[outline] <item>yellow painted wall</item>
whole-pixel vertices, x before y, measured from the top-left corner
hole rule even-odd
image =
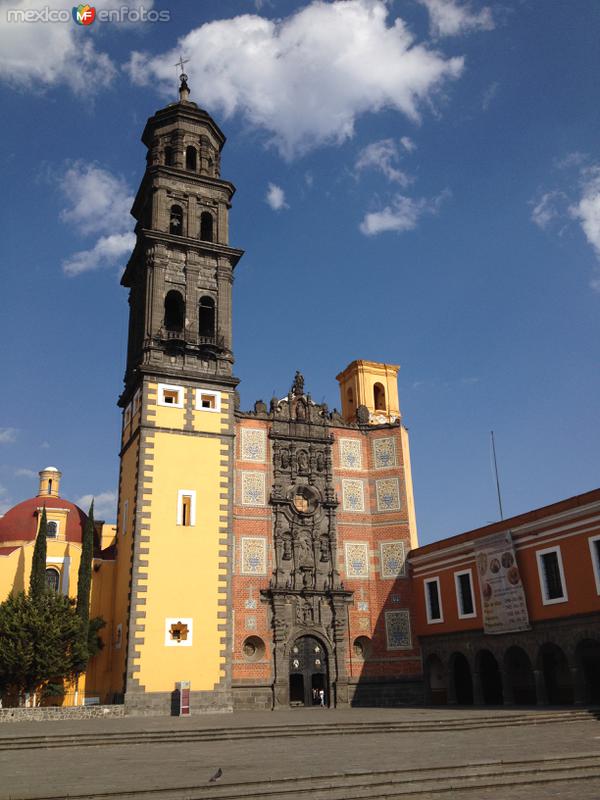
[[[112,690],[120,695],[124,690],[124,682],[123,678],[126,666],[130,582],[133,533],[135,524],[139,438],[138,433],[140,417],[138,412],[129,430],[133,437],[129,442],[129,446],[122,452],[118,508],[116,543],[117,556],[114,572],[113,606],[110,627],[105,638],[109,641]],[[125,517],[124,512],[127,500],[127,520],[124,528]],[[117,628],[121,625],[120,647]]]
[[[225,548],[219,545],[222,487],[221,466],[223,444],[227,441],[218,435],[226,423],[229,398],[222,393],[222,412],[193,411],[193,431],[184,433],[186,410],[156,405],[157,385],[150,383],[144,402],[149,402],[149,417],[156,426],[167,429],[149,433],[148,452],[152,452],[151,471],[146,472],[144,483],[144,512],[150,515],[144,520],[151,528],[142,532],[151,539],[143,545],[150,551],[143,557],[149,564],[140,570],[148,575],[141,583],[147,587],[144,620],[143,643],[138,645],[139,656],[132,666],[136,678],[147,692],[172,691],[176,681],[190,680],[194,691],[213,690],[224,673],[225,658],[220,655],[224,633],[217,628],[226,621],[218,617],[220,598],[225,599],[226,556],[218,555]],[[191,618],[193,622],[192,646],[165,646],[166,618]],[[194,526],[177,525],[178,493],[181,489],[196,491],[196,517]],[[201,436],[193,433],[211,433],[217,435]],[[185,392],[195,392],[195,387],[187,387]]]
[[[380,415],[381,411],[375,409],[374,396],[374,387],[376,383],[381,383],[385,389],[386,409],[390,422],[400,417],[397,381],[399,366],[361,360],[353,362],[341,373],[337,377],[340,387],[342,410],[342,416],[349,421],[354,421],[357,407],[364,404],[371,413]],[[348,400],[348,389],[352,389],[354,402],[350,404]]]
[[[412,472],[410,455],[409,436],[408,430],[402,425],[400,429],[405,483],[407,502],[407,506],[409,522],[410,540],[411,549],[418,547],[418,538],[412,476]]]

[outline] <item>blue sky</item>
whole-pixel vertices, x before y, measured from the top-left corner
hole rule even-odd
[[[594,488],[599,482],[600,141],[597,84],[600,50],[600,5],[592,0],[484,3],[447,0],[351,0],[325,3],[208,1],[144,2],[145,10],[169,12],[168,22],[94,22],[89,28],[69,22],[7,22],[8,9],[43,9],[43,2],[0,1],[1,170],[3,191],[1,256],[3,293],[0,419],[0,511],[36,492],[36,471],[51,462],[63,470],[63,495],[84,502],[93,493],[105,518],[114,518],[118,465],[119,394],[124,370],[127,298],[118,280],[131,246],[132,221],[127,211],[146,164],[140,137],[146,118],[176,95],[175,62],[180,52],[187,58],[192,98],[212,113],[227,135],[221,173],[238,187],[231,216],[231,244],[245,249],[234,287],[234,346],[243,408],[286,391],[299,368],[314,398],[339,406],[335,375],[355,357],[401,364],[399,387],[404,420],[410,430],[417,519],[423,543],[498,519],[490,456],[490,430],[495,429],[505,514],[515,514]],[[122,6],[113,0],[95,11]]]

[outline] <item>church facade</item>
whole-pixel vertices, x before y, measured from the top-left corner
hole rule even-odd
[[[416,697],[421,661],[412,632],[404,556],[417,541],[407,433],[400,420],[396,366],[359,361],[338,376],[342,398],[341,414],[313,401],[298,372],[287,395],[243,413],[238,406],[232,344],[232,282],[242,251],[229,245],[228,214],[235,187],[220,175],[220,157],[225,138],[210,116],[191,102],[184,77],[179,102],[162,109],[149,120],[141,138],[148,150],[147,168],[134,203],[137,243],[121,281],[129,290],[130,321],[125,387],[119,402],[123,410],[114,623],[126,645],[114,656],[115,687],[131,710],[169,710],[176,682],[189,681],[194,708],[273,707],[310,704],[317,700],[332,704]]]
[[[148,163],[133,205],[137,241],[121,281],[129,293],[129,331],[124,390],[118,400],[122,415],[117,525],[96,523],[90,613],[107,621],[101,633],[104,645],[73,692],[50,703],[123,703],[128,714],[168,714],[176,710],[182,684],[189,689],[190,710],[275,709],[303,706],[396,705],[404,703],[495,704],[597,703],[600,697],[600,638],[598,634],[600,586],[600,489],[436,543],[418,547],[408,435],[400,413],[396,366],[356,359],[339,374],[340,412],[313,400],[304,376],[297,371],[286,392],[241,410],[233,371],[232,292],[234,273],[244,252],[229,244],[228,214],[236,188],[221,176],[220,161],[225,138],[213,119],[192,101],[183,75],[179,101],[159,110],[147,123],[142,136]],[[26,590],[43,509],[48,519],[46,578],[50,589],[75,596],[85,512],[59,495],[61,472],[52,466],[41,471],[38,495],[11,508],[0,520],[0,596]]]

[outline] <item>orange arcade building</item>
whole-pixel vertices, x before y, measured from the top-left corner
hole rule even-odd
[[[600,703],[600,488],[554,504],[419,548],[409,554],[415,610],[415,626],[422,653],[425,702],[434,704],[543,705]]]

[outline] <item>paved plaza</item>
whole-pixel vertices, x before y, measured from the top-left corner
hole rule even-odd
[[[0,727],[0,795],[3,800],[74,797],[155,798],[282,798],[367,798],[418,797],[492,799],[534,798],[595,799],[600,798],[600,722],[595,712],[555,711],[506,711],[502,709],[412,709],[305,710],[194,716],[186,719],[152,717],[6,724]],[[209,785],[207,780],[220,767],[224,774],[218,784]],[[370,732],[353,733],[359,726]]]

